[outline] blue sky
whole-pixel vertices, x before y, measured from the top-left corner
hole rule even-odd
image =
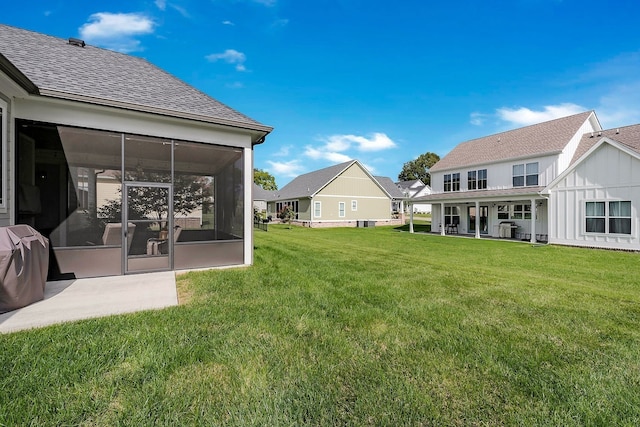
[[[90,44],[141,56],[220,101],[275,129],[264,144],[255,147],[255,166],[273,173],[280,188],[297,175],[351,159],[358,159],[374,173],[396,179],[404,163],[427,151],[443,156],[462,141],[590,109],[596,110],[604,129],[640,123],[640,3],[636,0],[603,1],[583,0],[501,0],[441,2],[428,1],[326,0],[115,0],[103,1],[33,0],[26,4],[11,2],[3,7],[0,22],[63,38],[80,37]]]

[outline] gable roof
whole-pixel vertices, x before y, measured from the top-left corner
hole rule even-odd
[[[618,142],[640,153],[640,124],[637,124],[628,126],[584,134],[582,138],[571,162],[571,164],[575,163],[580,158],[603,138],[609,138]]]
[[[402,181],[396,182],[397,186],[402,189],[417,188],[422,188],[426,185],[419,179],[414,180]]]
[[[608,144],[636,158],[640,159],[640,124],[637,124],[624,127],[585,134],[581,140],[573,159],[569,167],[559,175],[544,189],[543,193],[549,194],[553,188],[575,169],[587,158],[603,144]]]
[[[276,191],[274,191],[266,190],[254,183],[252,184],[253,200],[256,201],[264,201],[269,200]]]
[[[281,200],[301,198],[302,197],[311,197],[351,165],[355,163],[355,159],[345,162],[301,175],[295,178],[281,189],[272,194],[271,200],[281,199]]]
[[[285,200],[313,197],[316,194],[352,165],[356,164],[386,193],[391,197],[386,189],[369,173],[367,169],[356,160],[351,160],[342,163],[301,175],[295,178],[281,189],[271,193],[270,201]]]
[[[378,182],[387,192],[394,199],[402,199],[406,197],[401,190],[389,177],[379,176],[373,176]]]
[[[582,125],[592,116],[597,121],[594,110],[581,113],[492,135],[471,140],[461,143],[431,168],[431,172],[463,167],[490,163],[504,160],[558,153],[562,151],[571,138],[577,133]]]
[[[262,137],[271,131],[272,127],[266,126],[223,104],[152,64],[145,59],[87,45],[83,47],[70,44],[67,40],[0,24],[0,69],[29,93],[39,95],[189,119],[236,127],[260,132]]]

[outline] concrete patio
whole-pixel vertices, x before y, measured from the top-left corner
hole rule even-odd
[[[174,306],[178,304],[176,287],[175,272],[170,271],[152,273],[47,282],[44,299],[29,306],[0,315],[0,333],[7,333],[71,321]]]

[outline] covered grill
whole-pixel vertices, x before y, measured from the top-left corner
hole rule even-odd
[[[514,223],[516,222],[508,221],[502,221],[499,225],[499,237],[502,238],[515,238],[516,233],[516,229],[519,227]]]
[[[49,263],[49,240],[28,225],[15,225],[6,227],[0,227],[0,314],[20,308],[43,299]]]

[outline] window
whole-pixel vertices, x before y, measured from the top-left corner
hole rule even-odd
[[[475,171],[468,171],[468,190],[485,189],[487,188],[487,169],[483,169]]]
[[[345,217],[345,202],[339,202],[339,217]]]
[[[612,201],[607,204],[606,202],[593,202],[586,202],[585,215],[585,232],[590,233],[629,234],[631,234],[631,201]]]
[[[477,172],[475,171],[469,171],[468,174],[468,190],[475,190],[477,187]]]
[[[586,202],[586,210],[585,214],[586,222],[586,232],[599,233],[605,233],[605,226],[606,222],[605,213],[605,202]]]
[[[459,207],[455,206],[446,206],[445,209],[445,225],[453,224],[458,225],[460,222],[460,218]]]
[[[531,205],[529,204],[520,204],[516,205],[513,205],[513,210],[512,214],[511,219],[531,219]]]
[[[631,201],[616,201],[614,202],[609,202],[609,233],[624,234],[631,234]]]
[[[452,186],[452,191],[460,191],[460,173],[453,173],[452,176],[452,183],[451,188]]]
[[[315,201],[314,204],[314,217],[316,218],[320,218],[321,216],[321,202],[317,201]]]
[[[352,200],[351,203],[351,211],[357,211],[357,200]]]
[[[444,177],[444,191],[446,192],[450,192],[451,190],[451,174],[445,174]]]
[[[487,169],[481,169],[483,170],[478,170],[478,175],[477,188],[480,189],[486,189],[487,187]]]
[[[510,211],[510,205],[498,205],[498,219],[509,219]]]
[[[294,219],[298,219],[298,202],[299,201],[295,200],[294,201],[278,202],[276,204],[276,212],[280,214],[283,210],[284,206],[289,206],[294,213]]]
[[[513,187],[525,186],[538,186],[538,162],[532,162],[534,163],[521,164],[513,165]]]
[[[538,184],[538,163],[536,162],[534,163],[527,163],[526,166],[526,186],[537,186]]]

